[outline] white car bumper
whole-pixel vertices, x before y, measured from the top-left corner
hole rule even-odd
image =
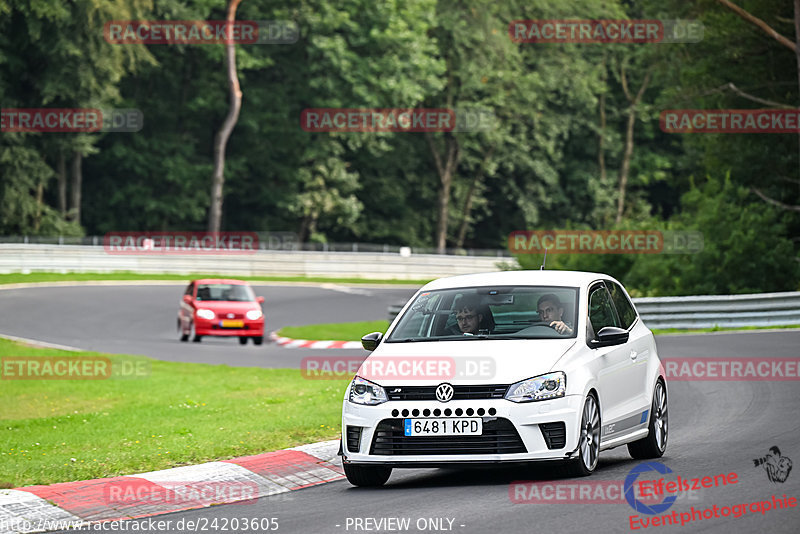
[[[389,401],[376,406],[366,406],[344,401],[342,425],[343,462],[363,464],[388,464],[396,467],[461,463],[483,463],[566,459],[578,446],[580,421],[584,399],[578,395],[569,395],[559,399],[524,403],[515,403],[502,399],[456,400],[445,403],[434,401]],[[402,430],[404,418],[435,419],[434,410],[440,410],[440,417],[448,417],[444,412],[447,408],[451,411],[450,417],[477,417],[482,413],[483,433],[479,436],[449,436],[419,437],[405,436]]]

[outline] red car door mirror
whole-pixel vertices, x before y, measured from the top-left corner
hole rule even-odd
[[[258,296],[257,295],[256,300],[259,304],[262,304],[264,301],[265,300],[264,297],[260,296]]]
[[[189,295],[183,295],[183,302],[190,303],[191,303],[192,299],[193,298]]]

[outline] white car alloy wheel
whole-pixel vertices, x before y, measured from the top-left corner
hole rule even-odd
[[[655,434],[656,444],[661,452],[665,451],[668,434],[668,415],[666,393],[663,384],[659,381],[656,385],[655,394],[654,411],[652,415],[655,420]]]
[[[654,388],[650,419],[648,427],[648,435],[644,438],[635,442],[628,444],[628,449],[631,456],[636,459],[660,458],[666,450],[668,439],[668,411],[667,392],[663,380],[658,380]]]
[[[584,404],[581,426],[580,444],[579,446],[580,460],[582,469],[580,471],[590,474],[596,467],[598,462],[600,445],[600,417],[598,405],[593,395],[589,395]]]

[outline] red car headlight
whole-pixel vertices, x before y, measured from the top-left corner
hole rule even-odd
[[[208,320],[212,320],[215,318],[215,314],[212,310],[206,309],[202,309],[202,308],[197,310],[196,315],[200,318]]]
[[[250,320],[257,320],[263,317],[263,314],[261,310],[250,310],[246,312],[246,318]]]

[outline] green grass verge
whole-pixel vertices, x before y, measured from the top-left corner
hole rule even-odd
[[[360,341],[361,337],[368,333],[378,331],[385,333],[389,326],[389,322],[384,320],[377,320],[375,321],[368,321],[345,323],[318,324],[314,325],[284,327],[278,331],[278,335],[295,339],[316,340],[351,341]]]
[[[304,282],[350,284],[375,284],[424,285],[431,280],[366,279],[362,278],[304,277],[278,276],[237,276],[203,273],[196,273],[183,275],[177,274],[144,274],[125,271],[116,271],[109,273],[59,273],[39,272],[26,274],[20,273],[10,273],[0,274],[0,284],[27,283],[62,281],[103,281],[108,280],[117,281],[140,280],[187,280],[202,278],[234,278],[254,282]]]
[[[36,348],[0,339],[0,357],[108,357],[116,365],[126,362],[149,366],[147,376],[132,379],[114,378],[102,380],[8,380],[8,368],[0,367],[4,375],[0,394],[0,486],[14,487],[116,476],[259,453],[339,437],[341,402],[348,380],[309,380],[301,377],[299,370],[247,368],[157,361],[141,356],[113,355],[88,352],[78,353]]]
[[[677,329],[673,328],[667,329],[651,329],[655,335],[670,334],[681,334],[702,333],[728,331],[740,331],[763,330],[788,329],[795,329],[800,328],[800,325],[779,325],[775,326],[754,326],[731,328],[716,327],[699,329]]]

